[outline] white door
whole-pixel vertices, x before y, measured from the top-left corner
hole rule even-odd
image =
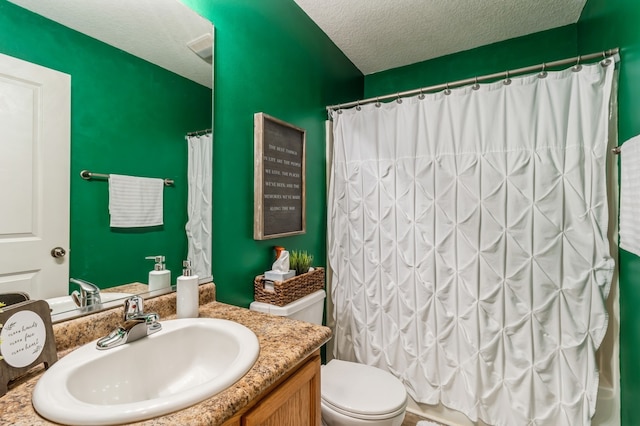
[[[69,158],[70,136],[70,76],[66,74],[0,54],[0,293],[11,291],[26,291],[33,300],[68,294],[69,256]],[[53,251],[57,246],[66,253],[59,250],[56,258]]]

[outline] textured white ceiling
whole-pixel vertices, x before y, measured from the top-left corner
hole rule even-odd
[[[177,0],[8,0],[27,9],[148,61],[207,87],[212,87],[212,65],[199,57],[187,47],[187,43],[206,34],[213,34],[213,28],[211,23]]]
[[[500,41],[574,23],[578,20],[586,0],[321,0],[294,0],[358,68],[365,75],[414,63]]]
[[[492,43],[577,22],[587,0],[294,0],[365,75],[422,61]],[[176,0],[8,0],[34,12],[128,52],[208,87],[212,87],[212,67],[193,53],[185,44],[205,34],[213,32],[211,23]]]

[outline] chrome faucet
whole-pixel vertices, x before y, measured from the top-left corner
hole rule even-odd
[[[98,340],[96,344],[97,349],[102,350],[108,349],[132,342],[161,330],[162,327],[159,321],[159,315],[156,313],[143,313],[143,299],[139,296],[133,296],[125,300],[124,305],[124,322],[114,330],[106,336]]]
[[[94,284],[87,281],[73,278],[69,278],[69,282],[79,285],[80,291],[74,290],[70,295],[78,307],[85,308],[91,308],[87,310],[95,309],[101,305],[101,300],[100,289]]]

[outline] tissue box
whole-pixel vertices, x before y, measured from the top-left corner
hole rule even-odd
[[[295,270],[290,270],[287,272],[283,272],[270,270],[265,272],[264,277],[266,280],[275,281],[284,281],[295,276]]]

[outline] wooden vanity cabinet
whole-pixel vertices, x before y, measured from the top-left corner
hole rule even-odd
[[[300,366],[281,379],[267,390],[264,395],[258,398],[226,422],[222,426],[319,426],[321,422],[320,399],[320,352],[316,351],[300,364]]]

